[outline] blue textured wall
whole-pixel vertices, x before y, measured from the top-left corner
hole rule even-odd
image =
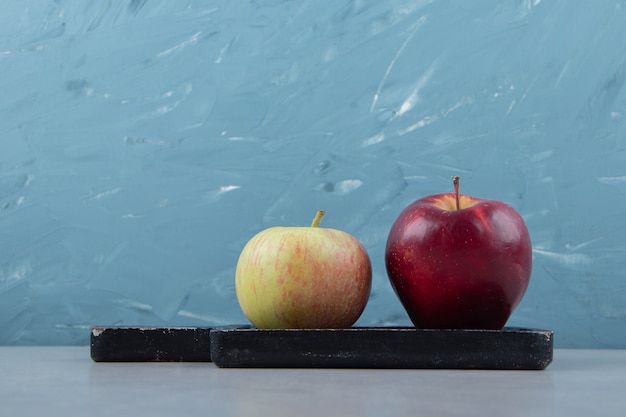
[[[273,225],[307,225],[318,208],[328,211],[322,226],[341,228],[357,236],[369,250],[374,269],[373,295],[359,324],[409,324],[408,318],[388,283],[382,260],[387,231],[402,208],[421,196],[451,190],[450,175],[459,174],[466,194],[503,200],[517,208],[527,221],[534,244],[534,269],[530,289],[508,324],[553,329],[559,347],[626,347],[626,3],[622,1],[572,2],[565,0],[465,1],[262,1],[15,1],[3,3],[0,25],[0,344],[86,344],[90,325],[207,325],[245,322],[234,294],[234,267],[241,247],[257,231]]]

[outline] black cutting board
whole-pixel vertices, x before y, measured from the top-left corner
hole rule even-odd
[[[128,327],[92,327],[91,332],[91,358],[97,362],[150,362],[154,361],[213,362],[222,368],[243,367],[349,368],[461,369],[504,369],[537,370],[544,369],[551,363],[553,356],[553,333],[547,330],[515,328],[511,327],[500,330],[426,330],[409,327],[356,327],[348,329],[301,330],[263,330],[245,326],[203,327]]]
[[[286,367],[309,368],[395,368],[418,369],[469,369],[536,370],[544,369],[551,363],[553,356],[553,332],[545,330],[514,328],[505,328],[501,330],[426,330],[409,327],[363,327],[337,330],[261,330],[253,328],[212,329],[210,336],[212,361],[219,367]]]
[[[128,326],[124,327],[92,327],[90,339],[91,343],[91,358],[97,362],[147,362],[158,361],[203,362],[210,362],[210,327],[155,327]]]

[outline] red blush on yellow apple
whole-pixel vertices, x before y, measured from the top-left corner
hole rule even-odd
[[[261,329],[293,329],[348,328],[358,320],[366,305],[370,294],[372,273],[370,259],[364,247],[351,235],[341,230],[318,227],[324,212],[319,210],[310,227],[274,227],[263,230],[249,240],[243,249],[237,263],[235,280],[237,297],[243,312],[254,326]]]

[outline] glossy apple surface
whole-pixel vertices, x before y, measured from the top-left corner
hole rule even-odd
[[[236,293],[242,311],[254,326],[265,329],[306,328],[347,328],[356,322],[365,308],[370,293],[372,273],[370,259],[364,247],[351,235],[341,230],[318,227],[315,220],[311,227],[273,227],[262,231],[249,240],[241,252],[236,269]]]
[[[501,329],[521,300],[529,284],[532,266],[532,250],[530,236],[524,220],[516,210],[504,202],[483,199],[459,195],[459,209],[456,208],[457,193],[447,193],[425,197],[416,201],[403,210],[392,226],[388,237],[385,254],[386,267],[391,284],[415,326],[420,328]]]

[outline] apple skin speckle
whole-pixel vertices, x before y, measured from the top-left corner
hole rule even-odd
[[[253,237],[244,247],[237,263],[235,280],[237,297],[243,312],[253,325],[259,328],[346,328],[355,323],[365,308],[371,289],[372,272],[370,259],[364,247],[351,234],[335,229],[316,227],[274,227],[262,231]]]

